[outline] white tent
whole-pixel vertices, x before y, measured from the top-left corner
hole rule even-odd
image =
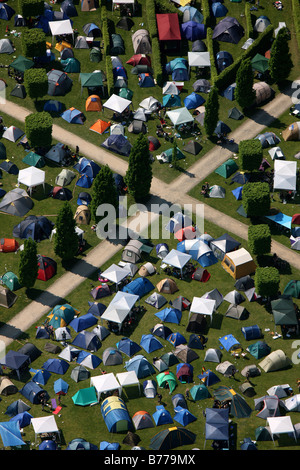
[[[7,128],[3,131],[2,138],[6,139],[12,142],[16,142],[24,133],[22,130],[17,127],[13,126],[11,126]]]
[[[290,387],[289,384],[286,384],[282,385],[275,385],[271,387],[267,390],[268,395],[275,395],[279,398],[282,398],[287,396],[287,391]]]
[[[138,385],[139,390],[140,392],[140,385],[139,380],[135,371],[133,370],[131,371],[119,373],[116,374],[116,377],[122,388],[127,386]]]
[[[91,386],[95,387],[97,395],[98,401],[99,401],[102,393],[106,393],[114,390],[118,390],[119,394],[119,396],[121,396],[122,388],[120,384],[113,373],[108,373],[102,375],[91,377],[90,382],[90,386]]]
[[[171,81],[167,81],[163,87],[162,90],[163,95],[168,94],[179,95],[180,93],[180,91],[176,84],[179,82]]]
[[[55,416],[51,415],[52,416],[48,416],[37,418],[33,418],[31,419],[31,423],[34,429],[35,435],[35,440],[37,440],[37,438],[38,434],[51,433],[55,433],[59,435],[57,436],[60,436],[60,432],[58,428],[55,420]]]
[[[271,156],[272,160],[279,159],[285,160],[285,157],[280,147],[278,146],[274,147],[272,147],[272,148],[268,150],[269,155]]]
[[[188,61],[189,67],[195,66],[200,67],[209,67],[211,66],[210,57],[210,53],[208,52],[188,52]]]
[[[52,41],[54,36],[66,35],[71,34],[73,37],[73,31],[72,24],[70,19],[66,19],[68,20],[52,21],[49,22],[49,26],[52,36]]]
[[[112,94],[108,100],[103,104],[103,107],[107,108],[115,112],[120,113],[120,114],[124,112],[126,108],[128,108],[132,102],[115,94]]]
[[[274,176],[273,189],[284,190],[296,190],[297,174],[297,162],[295,161],[275,160],[274,165]]]
[[[152,111],[156,110],[159,105],[159,101],[155,98],[152,96],[150,96],[141,101],[139,104],[140,107],[143,108],[148,111]]]
[[[293,433],[295,439],[297,442],[297,439],[294,427],[292,423],[291,418],[290,416],[283,416],[281,417],[268,417],[267,419],[267,423],[270,428],[272,439],[274,442],[274,434],[278,435],[280,434],[289,433]]]
[[[118,324],[120,329],[123,322],[130,312],[135,303],[139,298],[139,296],[132,294],[118,291],[113,299],[110,303],[105,311],[101,317],[101,320],[105,320],[114,322]]]
[[[32,166],[29,167],[19,171],[18,178],[18,182],[19,184],[23,184],[29,188],[30,194],[30,196],[32,192],[32,188],[42,184],[44,188],[45,178],[45,171],[42,170]]]
[[[127,276],[128,276],[128,271],[121,267],[115,264],[113,264],[103,272],[101,273],[101,277],[115,283],[117,288],[118,288],[118,284]]]
[[[191,255],[184,253],[181,252],[175,249],[172,249],[166,256],[163,260],[163,263],[166,264],[170,265],[176,268],[180,269],[182,275],[182,269],[191,258]]]
[[[285,28],[286,28],[286,23],[284,22],[280,22],[279,21],[278,26],[274,31],[274,33],[275,37],[276,37],[280,29]]]
[[[295,411],[299,412],[300,410],[300,394],[297,394],[288,398],[284,401],[286,407],[288,411]]]
[[[190,307],[189,317],[192,313],[202,314],[212,318],[213,313],[215,309],[215,307],[216,301],[212,299],[207,299],[200,297],[193,297],[192,303]]]
[[[194,118],[186,107],[182,107],[174,110],[168,111],[166,114],[172,122],[174,126],[176,126],[194,121]]]

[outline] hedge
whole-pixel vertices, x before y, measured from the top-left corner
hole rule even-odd
[[[47,94],[48,88],[48,78],[45,69],[41,68],[33,68],[25,71],[24,76],[24,84],[26,91],[30,98],[35,99],[40,98]]]
[[[18,5],[19,3],[19,13],[25,18],[35,17],[38,16],[43,15],[44,11],[44,0],[19,0]]]
[[[239,153],[239,164],[242,170],[249,171],[258,170],[261,163],[263,157],[263,153],[261,144],[258,139],[249,139],[240,141],[238,155]]]
[[[25,29],[21,36],[23,53],[25,57],[43,57],[46,53],[46,36],[42,29],[38,28],[31,29]]]
[[[271,232],[269,226],[266,224],[259,224],[257,225],[253,225],[249,226],[248,231],[248,245],[251,252],[255,255],[262,255],[270,253],[271,249]]]
[[[294,24],[296,35],[298,46],[299,50],[300,48],[300,4],[299,0],[292,0],[292,7],[294,22]]]
[[[206,37],[207,47],[208,52],[209,52],[211,64],[210,70],[211,80],[212,84],[215,84],[218,79],[218,73],[215,61],[216,54],[214,54],[214,42],[212,38],[213,32],[212,28],[211,27],[207,27]]]
[[[246,2],[245,5],[245,13],[246,25],[246,29],[247,39],[249,38],[253,38],[253,29],[251,15],[251,7],[250,3]]]
[[[107,87],[107,92],[109,97],[113,93],[114,85],[114,80],[112,64],[110,53],[110,38],[108,21],[107,14],[107,10],[104,4],[101,8],[101,17],[102,33],[104,48],[103,58],[105,62],[106,71]]]
[[[146,0],[146,16],[149,34],[151,42],[152,48],[152,60],[153,74],[156,81],[159,86],[162,86],[164,82],[164,74],[161,59],[161,55],[156,19],[156,10],[162,13],[169,12],[173,12],[173,6],[161,0],[157,2],[154,0]],[[179,12],[175,9],[177,14]],[[166,9],[168,5],[169,9]]]
[[[242,204],[245,211],[248,217],[256,217],[263,216],[268,214],[270,209],[270,191],[269,184],[265,182],[247,182],[243,187],[243,191]]]
[[[30,114],[25,118],[25,132],[29,142],[34,147],[44,147],[46,148],[50,146],[52,141],[52,127],[53,121],[51,115],[47,112],[43,111]]]
[[[265,297],[269,297],[276,296],[278,293],[280,281],[280,275],[278,270],[274,267],[257,267],[255,274],[255,288],[257,294]]]

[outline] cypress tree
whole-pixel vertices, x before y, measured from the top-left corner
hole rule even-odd
[[[29,238],[24,241],[24,250],[20,252],[19,272],[19,276],[18,276],[20,284],[28,289],[33,287],[36,281],[38,273],[37,247],[36,243],[33,239]]]
[[[237,102],[241,107],[243,109],[250,107],[253,103],[255,99],[255,92],[253,89],[254,78],[252,68],[251,61],[250,57],[246,59],[242,60],[240,66],[237,71],[236,78],[235,98]]]
[[[140,201],[144,200],[149,196],[152,178],[152,170],[150,158],[149,145],[147,139],[143,134],[139,134],[138,138],[133,145],[129,157],[129,165],[125,177],[125,181],[127,185],[129,194],[130,194],[134,197],[135,201]]]
[[[278,33],[272,45],[271,50],[271,54],[269,62],[269,70],[271,78],[276,82],[281,82],[288,78],[293,66],[291,55],[289,51],[289,36],[287,28],[281,28]]]
[[[208,136],[212,136],[216,127],[218,121],[219,107],[219,103],[218,90],[215,86],[211,88],[211,89],[207,99],[205,108],[204,125],[205,130]]]
[[[90,207],[92,216],[94,220],[97,220],[96,212],[99,205],[104,204],[111,204],[116,210],[118,206],[118,194],[114,179],[112,170],[106,165],[100,168],[100,170],[93,182],[93,186],[92,199]]]
[[[78,236],[75,230],[76,224],[72,211],[70,204],[66,201],[59,212],[56,221],[56,230],[54,246],[54,250],[57,255],[63,260],[69,260],[73,258],[77,253],[79,244],[78,240]]]

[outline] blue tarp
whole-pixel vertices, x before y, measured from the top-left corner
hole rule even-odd
[[[0,434],[3,442],[3,446],[6,447],[11,447],[16,446],[25,445],[25,442],[23,442],[20,431],[19,425],[17,421],[10,421],[8,422],[1,422],[0,425]]]
[[[132,281],[123,288],[122,291],[125,292],[132,294],[137,295],[141,298],[155,288],[154,287],[153,284],[146,278],[140,277]]]

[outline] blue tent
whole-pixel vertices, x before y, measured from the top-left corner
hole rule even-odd
[[[133,429],[133,424],[130,417],[126,406],[124,402],[121,398],[114,396],[110,396],[103,401],[101,405],[101,413],[106,425],[109,432],[121,432],[128,431]]]
[[[7,422],[1,422],[0,425],[0,433],[4,447],[12,447],[16,446],[25,445],[25,443],[22,439],[18,422],[14,421],[12,421]]]
[[[34,375],[31,380],[41,385],[45,385],[51,376],[51,374],[49,371],[43,370],[38,370]]]
[[[215,134],[227,135],[228,134],[232,131],[231,130],[228,125],[224,123],[225,122],[219,120],[217,123],[217,125],[214,131]]]
[[[39,450],[45,450],[49,451],[53,450],[57,450],[57,443],[50,439],[47,439],[43,441],[42,442],[39,446]]]
[[[219,382],[220,380],[220,379],[215,373],[208,369],[209,370],[203,370],[202,373],[197,376],[205,385],[207,387]]]
[[[219,17],[223,17],[227,15],[228,10],[225,5],[224,5],[220,2],[214,2],[211,7],[213,15],[217,18]]]
[[[140,346],[148,353],[150,353],[163,347],[163,346],[157,338],[151,334],[146,334],[148,335],[142,335],[140,343]]]
[[[194,109],[202,105],[205,101],[205,99],[200,95],[194,92],[191,93],[191,94],[187,96],[184,100],[184,106],[188,109]]]
[[[266,218],[270,220],[283,227],[287,228],[291,230],[292,217],[291,217],[280,212],[275,215],[270,216],[266,216]]]
[[[116,442],[112,443],[105,441],[101,441],[100,444],[100,448],[98,449],[103,450],[109,451],[114,450],[119,450],[120,448],[120,444]]]
[[[165,95],[163,95],[163,106],[170,107],[180,107],[181,105],[181,100],[179,95],[175,95],[167,94]]]
[[[49,113],[54,112],[59,113],[62,111],[63,105],[62,103],[56,100],[47,100],[44,106],[43,110],[49,112]]]
[[[101,31],[99,27],[94,23],[88,23],[83,26],[83,30],[84,34],[88,37],[101,37]]]
[[[231,100],[229,101],[234,101],[235,97],[235,93],[236,83],[233,83],[227,87],[221,94],[221,95],[227,99]]]
[[[1,19],[9,21],[15,13],[15,10],[11,7],[5,3],[1,3],[0,6],[0,19]]]
[[[173,420],[169,411],[165,409],[163,405],[158,405],[157,407],[156,405],[156,410],[153,414],[152,416],[156,425],[158,426],[160,425],[169,424],[173,423]]]
[[[23,387],[20,391],[21,394],[32,403],[35,404],[39,404],[41,401],[41,395],[46,392],[46,397],[49,398],[49,397],[48,393],[44,390],[36,383],[32,381],[28,381]]]
[[[69,326],[71,326],[76,332],[80,332],[81,331],[89,328],[97,323],[97,318],[91,313],[87,313],[87,314],[80,316],[76,317],[70,322]]]
[[[188,81],[189,79],[189,74],[187,68],[183,67],[179,68],[177,68],[173,70],[172,75],[172,80],[175,81]]]
[[[131,144],[127,138],[121,134],[112,134],[100,145],[107,149],[118,154],[123,155],[128,157],[130,153],[132,145]]]
[[[179,57],[180,58],[176,58],[166,64],[165,69],[167,74],[169,74],[173,72],[176,68],[186,68],[186,70],[188,66],[188,62],[187,59]]]
[[[238,172],[232,177],[231,182],[235,182],[241,184],[245,184],[250,180],[250,176],[252,176],[248,173]]]
[[[135,371],[138,378],[142,378],[155,374],[155,370],[154,368],[146,358],[142,355],[137,355],[124,364],[127,371]]]
[[[57,394],[66,395],[67,391],[68,391],[69,387],[68,383],[63,380],[64,379],[58,378],[54,383],[54,392]]]
[[[178,422],[180,424],[184,426],[185,426],[194,421],[197,419],[189,410],[180,406],[176,406],[174,409],[175,413],[174,420]]]
[[[69,443],[66,450],[98,450],[97,446],[89,442],[82,438],[76,438],[69,442]]]
[[[82,157],[77,164],[75,164],[73,168],[78,171],[81,175],[84,174],[90,177],[91,178],[95,178],[96,176],[99,172],[101,168],[97,163],[84,157]]]
[[[97,351],[101,346],[101,342],[97,335],[91,332],[87,331],[83,331],[79,333],[78,334],[72,342],[73,346],[81,347],[82,349],[91,350]]]
[[[31,238],[38,242],[42,240],[50,238],[54,225],[55,224],[44,216],[40,216],[30,215],[24,219],[17,225],[13,229],[13,236],[19,238],[26,239]]]
[[[194,41],[200,39],[205,39],[206,37],[206,28],[204,24],[201,24],[194,21],[189,21],[187,22],[182,24],[181,27],[182,38],[192,41]]]
[[[123,67],[125,66],[118,66],[113,68],[113,75],[115,80],[118,76],[119,77],[127,78],[127,73],[125,68]]]
[[[155,85],[154,78],[148,73],[142,73],[138,75],[139,79],[139,86],[143,88],[146,87],[155,87]]]
[[[162,321],[179,324],[182,316],[182,312],[179,310],[174,308],[168,307],[166,307],[166,308],[154,314]]]
[[[43,364],[42,368],[47,371],[59,374],[65,374],[69,367],[69,365],[65,360],[56,358],[54,359],[49,359]]]
[[[17,414],[30,410],[30,406],[26,404],[23,400],[19,399],[15,401],[8,406],[5,412],[5,414],[12,417],[17,415]]]
[[[223,337],[219,338],[219,340],[222,346],[228,351],[232,350],[232,348],[235,348],[240,345],[239,341],[231,334],[227,334],[229,335],[224,335]]]
[[[94,178],[91,177],[85,174],[82,174],[78,180],[77,179],[76,186],[77,186],[85,188],[90,188],[92,185]]]
[[[219,51],[216,56],[216,60],[217,66],[219,73],[223,71],[226,68],[233,63],[233,58],[231,54],[229,52],[225,51]]]
[[[140,298],[148,293],[152,290],[154,289],[154,288],[153,284],[149,281],[149,279],[142,277],[140,277],[135,279],[129,283],[124,287],[123,287],[122,291],[125,292],[136,295],[138,295]]]
[[[183,12],[183,13],[186,12],[183,16],[183,22],[185,22],[191,20],[200,23],[204,22],[203,21],[203,16],[201,12],[194,7],[187,5],[189,6],[179,7],[179,10]]]
[[[137,353],[137,352],[141,350],[141,348],[137,343],[133,341],[130,338],[124,337],[117,343],[117,346],[118,350],[130,357]]]
[[[93,315],[100,316],[103,314],[107,307],[107,306],[103,304],[98,302],[94,302],[88,301],[89,307],[89,309],[87,313],[92,313]]]
[[[19,427],[20,429],[29,425],[30,425],[31,421],[31,419],[34,417],[26,411],[23,411],[25,412],[20,413],[9,420],[10,422],[15,421],[19,423]]]
[[[167,339],[172,345],[176,347],[177,346],[180,344],[186,344],[186,339],[183,335],[178,332],[177,332],[170,334],[167,338]]]
[[[262,334],[261,330],[257,324],[255,325],[244,327],[242,327],[241,330],[246,340],[252,340],[261,338]]]
[[[72,124],[79,124],[83,125],[83,113],[80,111],[74,108],[69,108],[71,109],[68,109],[61,114],[61,117],[66,121]]]
[[[242,192],[243,186],[240,186],[238,187],[233,190],[232,189],[232,193],[236,199],[237,200],[241,200],[242,198]]]
[[[78,16],[78,14],[75,6],[71,0],[64,0],[61,5],[61,12],[65,13],[68,17],[74,17]]]

